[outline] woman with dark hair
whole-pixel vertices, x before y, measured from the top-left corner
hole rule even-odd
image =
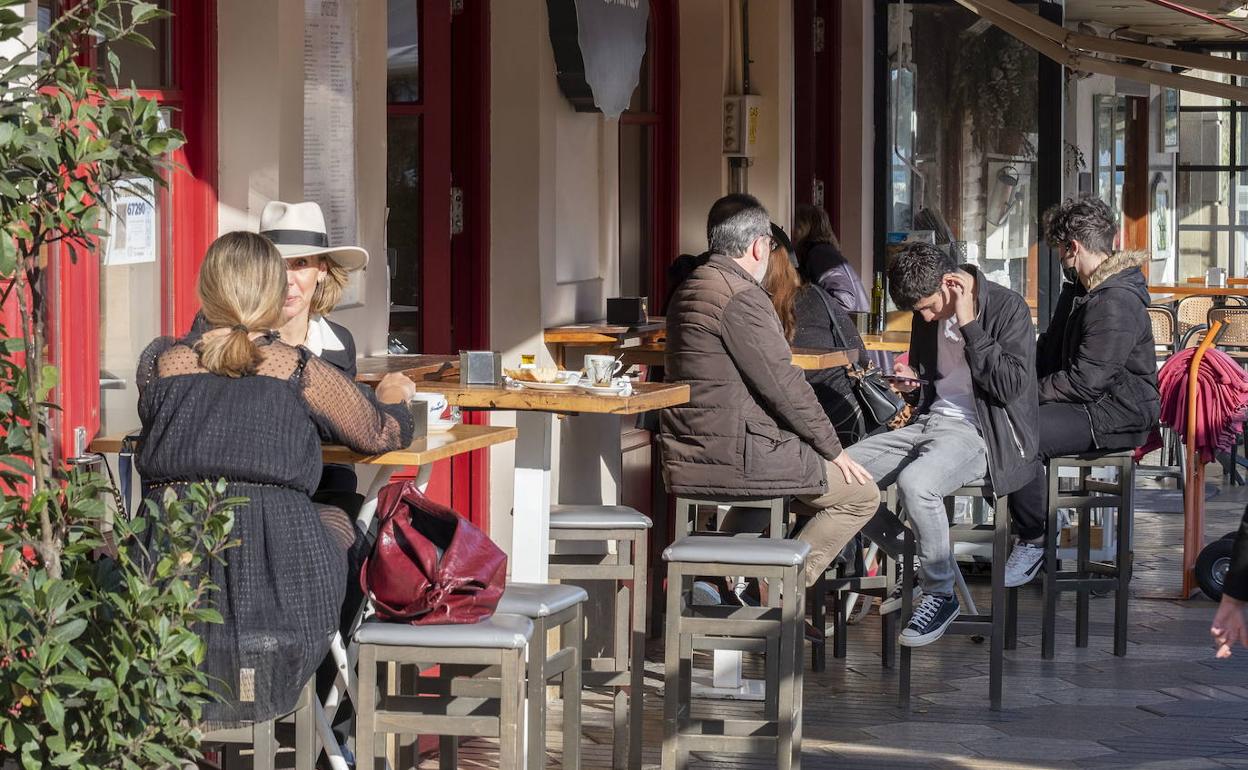
[[[786,337],[793,346],[823,350],[834,349],[852,349],[857,355],[851,354],[852,363],[866,365],[866,351],[854,324],[842,307],[820,286],[805,280],[798,272],[792,245],[783,229],[773,223],[772,236],[775,246],[770,256],[762,287],[769,292]],[[861,437],[860,414],[847,370],[842,366],[806,372],[806,377],[837,432],[842,445],[849,446]]]
[[[794,222],[797,262],[803,277],[807,282],[821,286],[846,312],[869,312],[870,308],[868,297],[862,281],[842,253],[826,212],[820,207],[809,205],[801,205],[796,208]]]

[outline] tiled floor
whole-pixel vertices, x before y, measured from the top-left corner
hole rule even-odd
[[[877,616],[851,628],[846,660],[829,659],[826,673],[806,673],[803,757],[804,768],[1007,768],[1154,768],[1176,770],[1248,766],[1248,649],[1223,662],[1213,658],[1207,632],[1214,604],[1203,598],[1180,601],[1144,597],[1178,593],[1182,515],[1137,511],[1137,579],[1131,605],[1130,651],[1125,659],[1112,656],[1112,598],[1093,599],[1090,647],[1074,648],[1073,594],[1060,604],[1057,656],[1052,662],[1039,659],[1039,588],[1027,589],[1020,610],[1019,649],[1006,652],[1004,711],[989,711],[987,691],[988,649],[966,637],[949,637],[914,653],[913,708],[907,715],[897,707],[897,672],[880,668]],[[661,741],[661,642],[648,650],[644,766],[657,768]],[[583,767],[610,768],[609,712],[593,702],[584,709]],[[1208,532],[1211,536],[1235,529],[1248,494],[1242,487],[1223,491],[1208,502]],[[701,756],[693,762],[693,768],[773,768],[773,758]],[[497,762],[486,741],[462,751],[461,768],[494,767]],[[718,711],[750,711],[751,704],[721,702],[704,706]],[[986,603],[987,584],[972,584]],[[1155,507],[1174,509],[1173,499]]]

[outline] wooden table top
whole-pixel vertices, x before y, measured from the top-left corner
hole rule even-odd
[[[1248,286],[1248,277],[1239,276],[1237,277],[1228,277],[1227,280],[1228,285],[1233,287],[1237,286],[1241,287]],[[1189,285],[1196,284],[1203,285],[1207,278],[1202,275],[1187,278],[1184,282]]]
[[[902,353],[910,351],[910,331],[886,331],[883,335],[863,334],[861,337],[867,350],[894,352]]]
[[[1149,284],[1148,290],[1151,294],[1166,295],[1199,296],[1248,296],[1248,286],[1207,287],[1202,284],[1174,283]]]
[[[362,358],[357,361],[356,382],[376,384],[387,374],[396,372],[403,373],[413,380],[431,378],[438,379],[459,371],[459,357],[455,355],[414,354],[410,355],[391,355],[373,356]]]
[[[636,338],[659,335],[665,331],[665,317],[651,317],[648,324],[636,326],[609,325],[604,321],[598,321],[552,327],[544,330],[543,341],[548,344],[587,345],[596,345],[617,343],[625,338],[632,337]]]
[[[635,383],[633,396],[597,395],[579,392],[549,392],[497,386],[462,386],[457,379],[439,381],[424,380],[415,382],[417,391],[443,393],[451,405],[465,408],[516,411],[541,411],[561,413],[632,415],[687,403],[690,396],[689,385],[665,383]]]
[[[792,348],[793,364],[804,370],[816,371],[836,367],[846,367],[850,365],[849,351],[841,349],[833,350],[822,350],[807,348]],[[664,366],[665,346],[662,342],[654,342],[627,348],[617,348],[611,352],[620,357],[626,366],[636,364]]]
[[[517,436],[517,429],[513,427],[458,424],[446,431],[432,432],[425,437],[415,439],[408,448],[373,456],[361,455],[343,446],[326,444],[321,447],[324,462],[397,466],[423,465],[493,445],[514,441]],[[98,437],[89,446],[90,451],[106,454],[119,453],[124,435]]]

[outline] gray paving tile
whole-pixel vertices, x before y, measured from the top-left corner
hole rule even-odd
[[[967,742],[967,747],[987,758],[1004,760],[1037,762],[1078,760],[1115,753],[1113,749],[1092,740],[1060,740],[1035,738],[1024,740],[1014,738],[996,739]]]
[[[980,724],[964,723],[910,722],[899,722],[862,728],[866,732],[876,737],[882,744],[892,745],[900,741],[923,741],[965,743],[969,741],[1001,738],[1005,735],[995,728]]]
[[[1108,689],[1079,687],[1048,692],[1043,696],[1057,703],[1074,705],[1135,706],[1174,702],[1174,698],[1154,690],[1128,689]]]

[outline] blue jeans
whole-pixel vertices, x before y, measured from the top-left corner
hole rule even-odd
[[[987,476],[987,448],[977,429],[964,420],[936,414],[926,414],[905,428],[869,437],[845,450],[872,475],[881,489],[896,483],[899,507],[905,510],[915,537],[920,567],[920,581],[925,593],[946,596],[953,595],[956,564],[951,550],[948,519],[944,499],[955,490],[983,479]]]

